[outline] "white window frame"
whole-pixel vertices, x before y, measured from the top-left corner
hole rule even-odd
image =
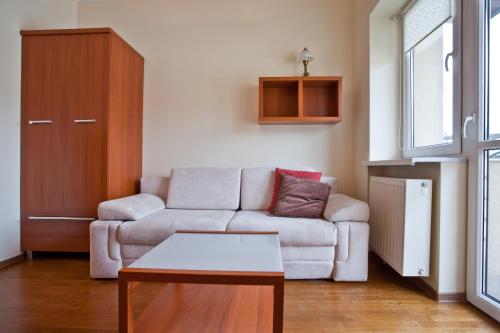
[[[442,155],[456,155],[461,154],[462,150],[461,131],[462,113],[461,106],[461,69],[462,65],[461,58],[462,48],[461,50],[462,0],[452,0],[453,45],[453,130],[452,143],[441,144],[421,147],[414,147],[413,101],[413,82],[409,79],[412,77],[413,61],[412,52],[405,53],[402,47],[403,69],[402,67],[403,95],[403,134],[403,157],[441,156]]]

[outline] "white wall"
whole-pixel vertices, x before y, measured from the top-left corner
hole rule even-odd
[[[352,0],[263,0],[247,1],[221,0],[205,1],[183,0],[159,1],[106,0],[102,1],[80,1],[78,7],[78,25],[82,27],[111,26],[145,56],[144,134],[143,175],[166,175],[173,167],[210,165],[219,166],[309,165],[325,173],[339,177],[341,190],[351,194],[354,192],[353,156],[354,118],[353,110],[352,39]],[[295,56],[305,45],[314,53],[316,60],[310,64],[311,75],[340,75],[344,77],[344,121],[337,125],[258,125],[258,77],[300,75],[301,66],[295,62]]]
[[[0,43],[2,47],[0,54],[0,154],[1,158],[0,167],[0,262],[20,254],[20,124],[20,79],[21,57],[21,40],[19,32],[21,29],[54,28],[70,28],[76,25],[76,2],[69,0],[40,0],[36,1],[20,0],[0,0]]]
[[[401,21],[398,15],[394,15],[387,12],[388,7],[383,11],[377,9],[385,3],[380,2],[370,17],[370,117],[369,145],[370,149],[369,160],[384,160],[401,158],[400,142],[401,100],[401,32]]]
[[[467,197],[467,163],[441,163],[440,166],[441,177],[439,205],[440,205],[439,228],[439,247],[438,251],[439,259],[439,285],[437,291],[440,293],[465,293],[466,287],[466,251]]]
[[[353,27],[353,37],[352,46],[354,85],[354,93],[353,110],[356,124],[354,128],[354,145],[352,157],[355,180],[355,192],[357,197],[363,200],[367,200],[368,176],[366,167],[362,165],[362,161],[369,160],[369,149],[370,143],[369,136],[370,120],[370,57],[369,59],[370,50],[369,46],[370,36],[369,16],[373,8],[377,4],[378,0],[355,0],[352,23]]]

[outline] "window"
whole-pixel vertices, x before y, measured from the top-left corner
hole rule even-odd
[[[403,76],[404,86],[404,120],[404,156],[415,156],[453,154],[461,152],[460,124],[461,120],[460,99],[460,59],[459,36],[460,26],[457,13],[458,0],[416,0],[403,14],[403,38],[404,60]]]

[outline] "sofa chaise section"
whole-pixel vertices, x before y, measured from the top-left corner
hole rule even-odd
[[[335,245],[337,244],[335,224],[323,219],[295,218],[279,217],[273,216],[265,211],[238,211],[228,225],[227,230],[234,231],[278,231],[281,245],[283,262],[285,273],[285,277],[289,279],[308,279],[331,278],[333,269],[335,249]]]
[[[268,230],[279,231],[280,237],[285,277],[289,279],[307,279],[332,278],[337,281],[363,281],[367,280],[368,260],[368,205],[363,202],[338,193],[337,177],[323,176],[320,181],[329,184],[331,188],[331,197],[325,211],[329,219],[309,219],[285,218],[272,216],[267,211],[271,203],[274,183],[274,168],[266,167],[242,169],[241,186],[241,208],[227,226],[229,230]],[[296,167],[290,169],[309,171],[314,169],[307,167]],[[338,228],[340,222],[342,232],[342,239],[338,239]],[[335,253],[341,251],[340,256]]]

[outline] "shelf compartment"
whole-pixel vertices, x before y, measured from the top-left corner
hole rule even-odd
[[[282,81],[274,80],[270,80],[261,82],[261,111],[260,118],[269,117],[298,117],[299,113],[298,92],[299,88],[299,84],[298,80],[286,80]]]
[[[321,80],[303,80],[303,117],[339,117],[339,81]]]

